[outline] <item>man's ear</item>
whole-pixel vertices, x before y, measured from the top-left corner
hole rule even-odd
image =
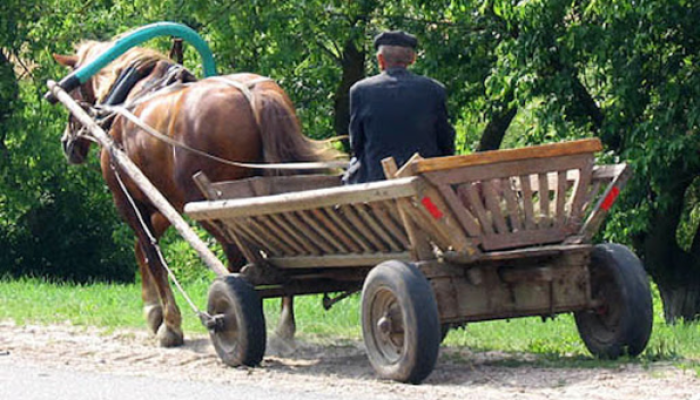
[[[74,68],[76,65],[78,61],[78,57],[74,55],[67,55],[53,54],[53,59],[54,57],[55,61],[62,65],[70,68]]]

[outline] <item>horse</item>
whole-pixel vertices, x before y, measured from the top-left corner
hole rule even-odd
[[[304,136],[292,102],[282,88],[272,80],[252,73],[243,73],[197,80],[189,72],[160,53],[150,49],[135,47],[121,55],[71,93],[74,99],[85,106],[126,101],[133,114],[144,123],[139,124],[121,115],[111,115],[102,122],[115,142],[180,213],[186,203],[204,199],[191,176],[200,171],[213,181],[236,180],[267,173],[259,170],[223,163],[221,159],[244,163],[316,162],[336,159],[341,155],[326,142],[312,140]],[[100,156],[102,175],[111,193],[118,212],[136,235],[135,253],[142,281],[143,312],[148,326],[163,347],[179,346],[184,343],[180,311],[175,301],[157,244],[170,223],[150,202],[141,190],[112,162],[108,151],[102,149]],[[92,141],[81,133],[80,126],[71,115],[61,140],[63,150],[70,164],[85,163]],[[74,70],[85,65],[111,46],[114,42],[85,41],[77,45],[74,55],[54,55],[54,59],[60,64]],[[238,272],[247,261],[235,244],[226,241],[214,227],[205,223],[203,227],[221,243],[227,258],[229,271]],[[281,318],[276,333],[281,339],[292,340],[295,330],[292,297],[283,298]],[[143,124],[167,136],[168,140],[149,134]],[[216,158],[204,157],[203,152]],[[276,172],[280,175],[294,172]]]

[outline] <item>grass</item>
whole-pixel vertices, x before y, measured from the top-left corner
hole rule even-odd
[[[79,326],[100,326],[108,329],[125,328],[146,329],[141,312],[140,284],[111,284],[97,283],[86,285],[52,283],[39,279],[0,279],[0,321],[11,320],[18,324],[52,324],[63,323]],[[558,367],[617,366],[620,362],[607,362],[593,359],[579,338],[572,315],[563,315],[543,323],[539,318],[524,318],[474,323],[470,324],[464,329],[453,329],[444,341],[446,345],[478,352],[496,351],[510,353],[528,353],[536,356],[538,364]],[[357,294],[337,304],[329,312],[322,309],[320,296],[296,297],[295,304],[299,337],[306,340],[328,343],[336,343],[351,340],[362,340],[359,314],[360,300]],[[655,290],[654,305],[655,309],[653,334],[648,347],[636,362],[647,363],[659,361],[670,361],[700,373],[700,323],[681,323],[671,326],[663,321],[660,301]],[[183,327],[186,333],[206,333],[197,318],[180,295],[175,294],[183,314]],[[205,308],[209,280],[200,279],[184,284],[185,289],[197,306]],[[279,300],[265,300],[265,312],[269,329],[275,326],[278,318]]]

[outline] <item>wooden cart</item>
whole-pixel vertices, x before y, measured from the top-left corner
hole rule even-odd
[[[417,384],[432,372],[446,328],[468,322],[526,316],[547,316],[573,311],[582,340],[595,356],[614,358],[624,354],[637,355],[645,349],[652,327],[652,300],[646,275],[638,258],[625,247],[614,244],[591,245],[592,238],[630,174],[626,164],[594,166],[594,153],[602,149],[597,139],[426,160],[416,157],[397,171],[391,160],[384,160],[388,181],[342,187],[337,176],[315,176],[254,178],[243,181],[210,183],[202,174],[195,178],[208,201],[187,204],[185,211],[192,218],[215,224],[230,241],[237,244],[250,262],[241,273],[217,279],[209,293],[210,332],[216,351],[230,365],[258,363],[265,351],[264,320],[260,298],[320,293],[349,293],[362,290],[362,330],[370,362],[381,377]]]

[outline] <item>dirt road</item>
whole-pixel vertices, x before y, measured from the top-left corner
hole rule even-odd
[[[269,349],[261,369],[228,368],[219,361],[206,336],[189,336],[184,347],[173,349],[156,348],[155,340],[144,331],[128,331],[108,332],[94,328],[79,328],[68,326],[20,326],[0,321],[0,358],[4,364],[10,363],[19,367],[36,366],[64,371],[84,371],[130,376],[164,378],[230,385],[253,385],[297,393],[322,393],[345,398],[348,394],[367,399],[554,399],[616,399],[700,399],[700,379],[694,369],[682,369],[667,363],[658,363],[650,365],[629,364],[614,368],[547,368],[523,355],[472,353],[465,349],[443,348],[435,371],[422,385],[416,386],[378,380],[371,369],[360,343],[350,343],[322,345],[298,342],[295,349],[276,350]]]

